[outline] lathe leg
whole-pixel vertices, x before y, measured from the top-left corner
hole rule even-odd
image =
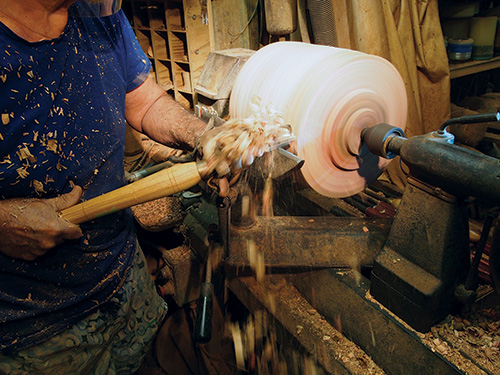
[[[385,246],[375,259],[372,275],[370,292],[381,303],[417,330],[423,332],[427,331],[447,315],[457,301],[454,294],[459,284],[464,283],[470,263],[468,229],[468,216],[466,204],[436,189],[434,191],[415,181],[408,182],[402,201]]]

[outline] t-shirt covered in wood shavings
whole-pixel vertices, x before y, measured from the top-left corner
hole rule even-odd
[[[147,77],[150,70],[150,63],[143,53],[127,20],[122,12],[103,19],[79,17],[79,1],[70,8],[70,16],[64,32],[56,39],[30,43],[20,38],[0,22],[0,177],[0,198],[5,199],[20,197],[33,198],[51,198],[70,191],[75,184],[84,187],[82,200],[87,200],[122,186],[125,182],[123,164],[125,137],[125,123],[124,116],[125,94],[139,86]],[[136,241],[130,211],[124,211],[81,225],[84,235],[80,240],[66,242],[34,261],[27,262],[0,254],[0,350],[19,350],[42,342],[72,325],[105,303],[120,285],[133,258]]]

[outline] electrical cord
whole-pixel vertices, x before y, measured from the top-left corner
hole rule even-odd
[[[257,13],[257,9],[259,8],[260,0],[257,0],[256,5],[252,14],[250,18],[246,24],[241,31],[235,34],[228,30],[227,29],[228,34],[234,37],[237,37],[243,34],[243,33],[248,27],[253,19]]]
[[[500,121],[500,108],[494,113],[490,113],[474,115],[467,115],[456,118],[449,119],[442,123],[438,131],[439,132],[445,132],[447,127],[453,124],[470,124],[477,123],[492,122],[496,122]]]

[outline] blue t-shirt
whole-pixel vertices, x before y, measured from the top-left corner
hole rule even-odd
[[[150,70],[150,62],[142,51],[127,20],[122,12],[103,18],[80,18],[77,2],[71,10],[67,26],[60,38],[33,43],[26,42],[0,23],[0,172],[0,199],[20,197],[50,198],[70,191],[73,184],[82,186],[84,201],[124,185],[125,94],[139,86],[146,78]],[[0,252],[0,351],[17,350],[35,345],[64,330],[107,302],[122,283],[132,260],[136,243],[132,219],[129,209],[81,225],[84,235],[81,239],[67,242],[51,250],[45,255],[31,262],[11,258]]]

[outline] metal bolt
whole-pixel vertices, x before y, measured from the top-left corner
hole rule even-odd
[[[199,50],[195,50],[195,54],[199,54]]]
[[[196,20],[197,17],[196,14],[193,14],[192,17],[193,20]]]

